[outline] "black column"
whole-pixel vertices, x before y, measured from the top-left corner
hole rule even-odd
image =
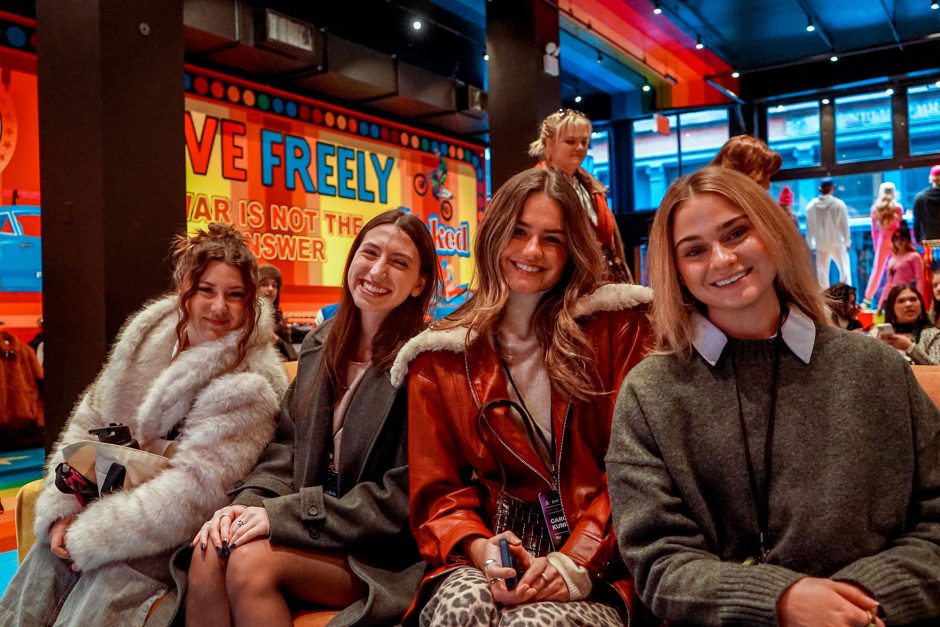
[[[108,347],[128,315],[169,287],[168,247],[171,235],[185,229],[185,177],[182,132],[183,106],[183,59],[182,0],[38,0],[37,9],[39,50],[38,73],[42,206],[46,399],[46,442],[48,451],[82,390],[92,381],[106,358]]]
[[[515,173],[532,166],[536,161],[527,155],[528,144],[536,138],[541,120],[561,105],[561,86],[560,77],[549,76],[542,71],[546,43],[559,41],[558,9],[541,0],[500,0],[486,3],[489,92],[488,110],[490,130],[491,174],[494,191]]]

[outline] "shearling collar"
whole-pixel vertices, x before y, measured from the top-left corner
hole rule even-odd
[[[197,394],[210,380],[223,374],[229,365],[240,335],[234,332],[216,340],[205,342],[182,352],[160,372],[149,386],[147,393],[132,419],[135,436],[143,442],[163,437],[186,416]],[[109,361],[113,364],[132,364],[144,340],[155,335],[165,337],[167,347],[172,344],[178,319],[178,298],[175,293],[151,302],[124,328],[115,344],[115,349]],[[247,361],[252,359],[255,353],[268,347],[274,324],[271,308],[265,299],[260,298],[259,317],[248,347]]]
[[[478,332],[461,327],[443,330],[427,329],[407,342],[400,350],[390,371],[391,382],[396,387],[400,387],[405,380],[411,361],[423,352],[442,350],[456,352],[462,352],[468,342],[475,341]],[[652,302],[652,290],[646,287],[623,284],[608,284],[600,287],[590,294],[579,299],[574,306],[574,314],[576,318],[586,317],[599,312],[625,310]]]

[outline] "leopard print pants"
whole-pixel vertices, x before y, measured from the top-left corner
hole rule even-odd
[[[503,627],[516,626],[553,627],[572,626],[595,627],[614,627],[622,625],[622,620],[615,608],[602,602],[588,600],[571,602],[536,602],[510,607],[500,607],[494,600],[484,574],[476,568],[464,567],[456,570],[446,577],[420,613],[419,622],[420,626],[470,626]]]

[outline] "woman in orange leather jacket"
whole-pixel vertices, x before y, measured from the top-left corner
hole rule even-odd
[[[473,297],[462,309],[405,345],[392,368],[392,380],[409,377],[409,442],[411,527],[430,570],[409,616],[425,624],[496,624],[521,611],[529,624],[540,624],[532,615],[578,618],[599,625],[621,625],[636,593],[616,553],[603,459],[609,439],[614,396],[627,372],[647,354],[651,331],[646,315],[649,289],[628,285],[599,285],[603,269],[601,253],[577,197],[556,171],[533,168],[513,177],[497,192],[481,224],[476,243],[477,279]],[[519,573],[514,589],[509,581],[517,571],[502,566],[499,539],[505,539]],[[528,516],[530,525],[500,524],[499,514]],[[549,514],[544,515],[540,500],[546,500]]]

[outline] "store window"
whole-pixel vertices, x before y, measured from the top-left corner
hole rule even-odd
[[[782,156],[782,169],[816,166],[821,163],[820,134],[820,110],[818,100],[784,105],[782,104],[767,108],[767,119],[768,146]]]
[[[891,107],[892,90],[849,96],[835,99],[835,136],[836,162],[842,163],[893,158],[893,137]]]
[[[636,210],[649,210],[657,208],[669,186],[680,176],[693,172],[708,164],[729,137],[728,110],[723,108],[636,120],[633,124],[634,150],[634,201]]]
[[[940,81],[926,85],[917,86],[908,88],[908,111],[909,149],[911,155],[920,155],[940,152]]]
[[[608,130],[596,130],[591,133],[591,143],[581,167],[598,179],[602,184],[608,188],[608,204],[611,208],[616,207],[611,187],[610,166],[610,138]]]

